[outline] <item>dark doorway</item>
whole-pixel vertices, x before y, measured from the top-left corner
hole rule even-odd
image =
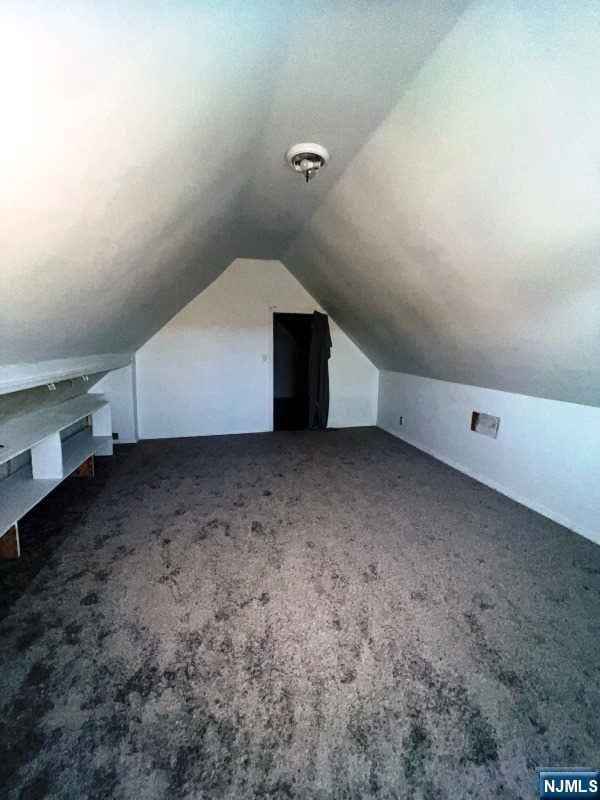
[[[274,373],[274,430],[300,430],[308,428],[309,416],[309,358],[313,315],[297,313],[274,313],[273,319],[274,355],[273,363]]]

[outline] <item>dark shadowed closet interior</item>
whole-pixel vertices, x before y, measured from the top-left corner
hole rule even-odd
[[[273,372],[274,395],[273,400],[274,430],[301,430],[307,428],[309,419],[309,361],[313,315],[298,313],[274,313],[273,318],[273,339],[274,343]]]

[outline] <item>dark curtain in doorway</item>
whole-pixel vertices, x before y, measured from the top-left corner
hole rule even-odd
[[[327,426],[329,410],[329,378],[328,363],[330,356],[332,344],[327,316],[315,311],[313,315],[309,359],[309,429],[314,430],[325,430]]]

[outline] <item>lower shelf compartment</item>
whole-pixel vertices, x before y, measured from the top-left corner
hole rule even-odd
[[[63,476],[67,477],[88,458],[94,454],[101,453],[105,447],[107,443],[112,443],[112,437],[94,437],[87,431],[82,431],[63,442]]]
[[[24,467],[5,480],[0,483],[0,537],[7,531],[21,518],[46,496],[88,458],[94,454],[106,452],[108,448],[112,446],[112,437],[107,436],[95,437],[87,430],[75,435],[63,442],[63,477],[46,480],[33,479],[30,466]]]

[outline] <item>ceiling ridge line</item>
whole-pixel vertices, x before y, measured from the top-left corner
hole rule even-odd
[[[418,76],[434,55],[455,29],[462,20],[468,9],[480,2],[480,0],[468,0],[460,14],[410,75],[391,110],[379,122],[372,130],[363,143],[358,149],[350,161],[330,187],[325,192],[313,211],[301,228],[293,237],[280,258],[283,263],[296,243],[302,236],[326,201],[347,174],[354,163],[372,140],[376,134],[396,110],[399,104],[404,98]]]

